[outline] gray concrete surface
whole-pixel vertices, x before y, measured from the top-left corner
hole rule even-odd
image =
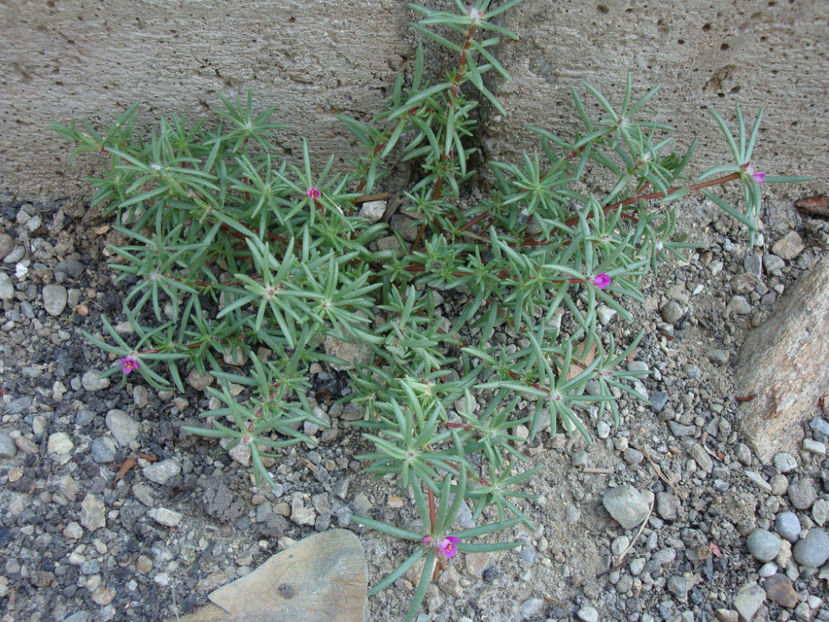
[[[81,180],[106,162],[85,157],[81,166],[70,167],[67,145],[43,128],[81,116],[105,122],[135,100],[146,102],[138,122],[148,128],[159,116],[176,113],[192,117],[219,106],[219,93],[234,98],[252,89],[261,105],[278,104],[277,119],[293,126],[280,137],[286,152],[298,153],[299,136],[307,136],[318,161],[326,160],[330,151],[347,161],[353,144],[334,117],[338,114],[359,115],[378,111],[399,70],[413,58],[413,33],[406,26],[415,16],[402,0],[103,0],[4,0],[0,6],[0,187],[22,198],[83,196],[89,189]],[[681,145],[698,136],[702,155],[725,155],[703,108],[710,104],[726,115],[739,101],[748,115],[766,108],[765,129],[753,163],[770,174],[803,173],[820,177],[793,194],[824,190],[829,152],[829,2],[816,0],[641,2],[527,0],[503,19],[522,39],[502,45],[499,55],[515,81],[491,83],[510,113],[505,119],[485,110],[487,156],[509,160],[522,148],[534,148],[534,139],[521,128],[531,123],[566,132],[573,119],[568,90],[587,79],[618,101],[628,70],[640,94],[659,82],[664,90],[650,110],[656,118],[675,124]],[[443,0],[429,0],[431,6],[444,5]]]

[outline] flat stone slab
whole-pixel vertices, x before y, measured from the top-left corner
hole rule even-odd
[[[787,291],[770,318],[762,325],[749,333],[741,349],[735,372],[737,396],[748,398],[740,403],[741,427],[760,460],[767,464],[779,451],[795,454],[803,438],[803,423],[814,416],[819,408],[819,399],[829,391],[829,341],[825,335],[829,323],[829,255],[820,260]]]
[[[365,622],[367,618],[367,565],[362,547],[358,539],[351,531],[335,529],[305,538],[293,546],[273,556],[251,573],[213,591],[209,596],[212,603],[191,614],[180,618],[181,622],[279,622],[292,621],[315,622]]]

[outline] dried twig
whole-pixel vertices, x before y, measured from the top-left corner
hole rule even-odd
[[[644,447],[636,448],[641,451],[650,464],[657,476],[670,487],[673,492],[684,502],[686,499],[686,495],[677,489],[667,478],[652,458],[648,450]]]

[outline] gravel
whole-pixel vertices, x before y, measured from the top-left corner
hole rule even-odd
[[[299,445],[280,450],[268,467],[277,487],[258,487],[247,468],[215,443],[186,434],[181,425],[205,425],[201,414],[212,407],[205,389],[217,381],[209,375],[186,374],[184,395],[159,392],[134,375],[99,377],[114,361],[86,341],[81,331],[102,335],[101,313],[123,328],[122,291],[113,283],[103,250],[110,237],[92,232],[82,204],[71,217],[62,204],[34,207],[14,202],[0,210],[0,301],[4,314],[0,332],[0,556],[0,608],[9,619],[70,621],[174,619],[206,603],[210,591],[249,572],[272,554],[318,530],[342,527],[356,531],[365,549],[372,585],[410,554],[414,546],[359,526],[351,517],[367,516],[422,533],[412,502],[383,479],[372,479],[356,456],[372,449],[348,423],[362,418],[361,410],[320,398],[314,412],[336,427],[311,431],[321,443],[314,449]],[[634,310],[634,325],[605,309],[599,322],[623,344],[632,329],[645,331],[629,369],[644,370],[635,389],[647,402],[621,394],[619,426],[585,408],[583,417],[595,443],[544,431],[522,451],[530,466],[542,465],[523,490],[541,495],[539,499],[514,499],[536,528],[520,524],[494,537],[524,542],[520,551],[457,555],[427,594],[423,615],[432,620],[627,620],[634,622],[737,619],[738,613],[771,620],[825,619],[825,566],[829,553],[825,524],[829,510],[829,476],[824,449],[829,442],[829,411],[818,412],[806,426],[803,444],[765,466],[757,460],[743,435],[731,375],[745,332],[772,313],[774,299],[819,256],[820,224],[797,223],[804,249],[793,260],[745,245],[745,234],[705,206],[691,203],[685,217],[702,220],[678,225],[709,248],[690,251],[688,264],[662,266],[656,285],[645,284],[649,309]],[[370,599],[370,620],[402,618],[412,591],[402,580]],[[792,231],[790,206],[766,202],[766,240],[779,240]],[[345,380],[339,371],[319,365],[310,380],[337,398]],[[630,522],[619,523],[605,506],[605,496],[621,488],[622,506],[633,510]],[[515,417],[533,414],[533,403],[517,405]],[[497,520],[497,511],[486,510],[473,524]],[[513,342],[496,328],[494,347]],[[439,311],[448,317],[452,300],[445,294]],[[471,525],[472,515],[466,506],[463,522]],[[612,562],[627,550],[618,568]],[[479,409],[487,400],[476,394]]]

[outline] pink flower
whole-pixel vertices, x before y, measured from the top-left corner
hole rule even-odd
[[[606,273],[603,272],[598,274],[593,278],[593,282],[596,287],[603,290],[609,285],[611,281],[611,277]]]
[[[315,188],[317,187],[313,186],[311,188],[307,190],[306,195],[307,196],[312,199],[316,199],[320,197],[320,192]]]
[[[441,540],[439,547],[441,551],[447,558],[450,558],[457,554],[457,548],[454,546],[461,540],[455,536],[448,536]]]
[[[461,540],[455,536],[447,536],[442,539],[437,547],[446,558],[451,558],[457,554],[457,549],[455,545]],[[431,545],[433,541],[432,537],[428,535],[425,535],[422,540],[423,544]]]
[[[131,353],[131,354],[126,357],[120,359],[118,364],[122,367],[122,371],[125,375],[129,375],[133,371],[140,369],[140,364],[135,355]]]
[[[752,177],[758,185],[762,185],[766,174],[761,171],[756,171],[748,164],[744,165],[746,173]]]

